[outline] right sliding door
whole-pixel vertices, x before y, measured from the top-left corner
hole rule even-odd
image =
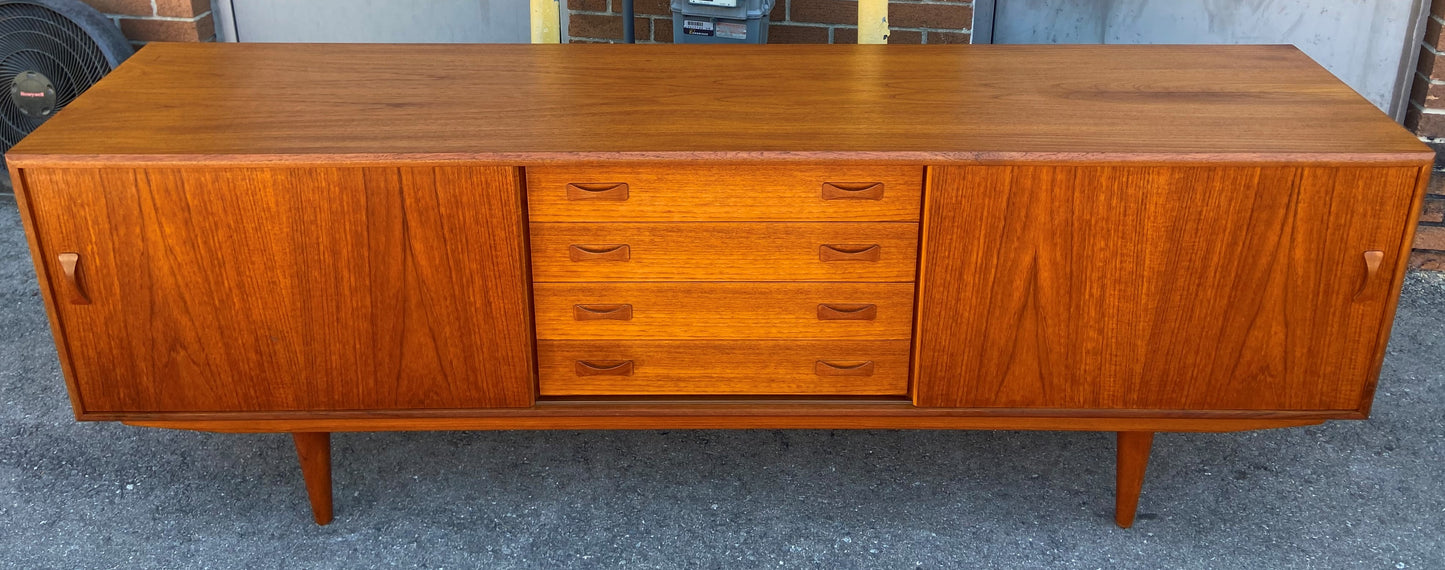
[[[926,194],[915,350],[913,397],[919,407],[1204,410],[1363,410],[1374,385],[1398,288],[1397,271],[1420,172],[1419,167],[1277,167],[967,166],[930,168]]]

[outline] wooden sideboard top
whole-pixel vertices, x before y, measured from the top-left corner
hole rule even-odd
[[[10,151],[15,166],[186,163],[368,163],[476,161],[526,165],[565,161],[664,160],[866,161],[927,163],[1011,161],[1311,161],[1420,163],[1434,156],[1425,145],[1292,46],[989,46],[768,45],[764,46],[233,44],[152,43]]]

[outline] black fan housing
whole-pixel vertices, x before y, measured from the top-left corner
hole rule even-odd
[[[0,95],[0,152],[5,152],[56,112],[72,101],[134,52],[113,21],[77,0],[0,0],[0,77],[9,92]]]

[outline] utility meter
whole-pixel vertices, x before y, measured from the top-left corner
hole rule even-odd
[[[747,43],[760,44],[767,43],[768,15],[775,4],[775,0],[671,0],[675,43]]]

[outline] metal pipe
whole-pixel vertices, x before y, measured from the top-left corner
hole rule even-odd
[[[887,44],[889,29],[887,17],[888,11],[888,5],[887,0],[858,0],[858,44]]]
[[[634,0],[622,0],[623,42],[630,44],[635,43]]]
[[[560,17],[559,0],[531,0],[530,7],[531,43],[560,43]]]

